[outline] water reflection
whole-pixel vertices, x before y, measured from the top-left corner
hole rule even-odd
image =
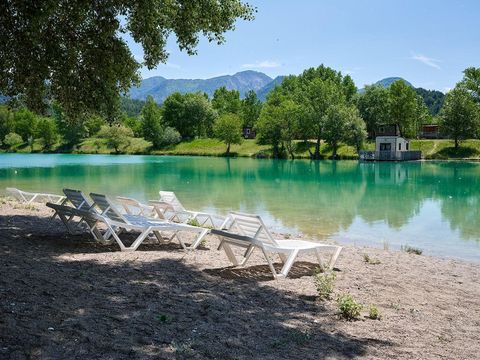
[[[332,162],[282,161],[243,159],[137,156],[26,155],[0,154],[0,187],[13,186],[28,190],[59,192],[64,186],[112,194],[122,194],[145,200],[158,198],[159,189],[175,190],[188,207],[227,213],[230,209],[261,213],[276,230],[305,233],[318,238],[330,237],[343,241],[353,241],[366,244],[379,243],[385,240],[397,245],[407,243],[424,247],[431,254],[459,256],[479,260],[480,218],[480,165],[475,163],[449,162],[381,163],[360,163],[353,161]]]

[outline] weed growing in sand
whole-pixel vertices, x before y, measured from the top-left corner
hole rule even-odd
[[[363,258],[366,264],[367,263],[373,265],[377,265],[382,263],[377,259],[369,258],[371,257],[367,254],[365,254],[364,253]]]
[[[322,272],[320,269],[315,272],[314,277],[314,281],[317,291],[318,295],[321,300],[326,300],[330,299],[333,292],[336,278],[336,274],[332,272]]]
[[[370,305],[369,310],[369,318],[375,320],[381,320],[383,316],[382,315],[379,310],[375,305]]]
[[[342,317],[348,320],[352,320],[357,319],[360,315],[362,308],[363,310],[363,305],[359,303],[354,299],[352,295],[348,294],[343,295],[338,297],[337,301],[340,313]]]
[[[285,234],[284,235],[285,240],[286,239],[290,239],[291,238],[291,234],[287,233]]]
[[[189,219],[187,222],[187,224],[192,226],[201,227],[201,225],[198,220],[194,218],[195,219]]]
[[[407,245],[402,245],[401,248],[401,250],[410,254],[412,254],[421,255],[423,252],[423,250],[419,248],[414,247]]]

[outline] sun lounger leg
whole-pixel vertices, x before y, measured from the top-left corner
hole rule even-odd
[[[188,248],[189,249],[196,249],[200,244],[205,236],[208,234],[209,230],[210,229],[203,229],[196,239]]]
[[[277,274],[277,273],[269,256],[266,251],[262,248],[262,251],[266,259],[270,269],[273,275],[274,279],[276,279],[281,276],[282,276],[281,274]]]
[[[286,278],[297,256],[299,251],[297,250],[293,250],[288,256],[281,271],[281,274]]]
[[[323,265],[321,256],[320,251],[319,249],[315,249],[315,253],[319,264],[320,268],[323,269]]]
[[[342,249],[342,247],[340,246],[338,246],[335,251],[330,260],[329,265],[329,269],[333,269],[334,266],[340,253]]]
[[[248,260],[251,255],[252,254],[255,247],[252,245],[250,245],[247,249],[244,255],[244,257],[240,264],[240,266],[244,266],[244,265]]]

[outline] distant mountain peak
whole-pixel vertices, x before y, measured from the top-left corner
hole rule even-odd
[[[400,77],[389,77],[381,80],[377,81],[374,85],[386,87],[387,88],[391,86],[391,84],[399,80],[405,82],[408,86],[413,87],[414,87],[411,83],[404,79]]]

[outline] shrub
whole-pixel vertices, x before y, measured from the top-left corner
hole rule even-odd
[[[336,278],[336,274],[332,272],[324,273],[318,270],[314,275],[314,282],[320,299],[325,300],[330,299],[333,292]]]
[[[241,132],[242,120],[238,115],[234,114],[224,114],[217,119],[214,124],[214,131],[215,137],[224,142],[227,147],[226,154],[229,155],[230,153],[230,148],[232,144],[241,144],[242,140]]]
[[[15,133],[21,136],[24,141],[28,141],[29,137],[33,137],[36,131],[37,122],[37,118],[35,114],[27,109],[24,108],[17,111],[14,115],[15,129]]]
[[[4,139],[4,144],[8,146],[11,149],[23,143],[23,140],[21,136],[16,133],[12,132],[8,134],[7,134]]]
[[[166,146],[178,144],[181,140],[182,139],[180,133],[174,128],[170,127],[166,127],[163,132],[162,138],[161,140],[162,146]]]
[[[106,125],[106,121],[100,116],[96,115],[91,115],[87,120],[85,123],[86,128],[88,132],[88,136],[93,136],[97,134],[101,129],[102,126]]]
[[[357,319],[360,315],[363,306],[354,299],[352,295],[348,294],[344,294],[337,299],[337,301],[340,313],[341,316],[346,319],[349,320]]]
[[[382,319],[382,315],[379,310],[375,305],[370,305],[369,310],[369,318],[375,320],[380,320]]]
[[[410,254],[412,254],[421,255],[423,252],[424,251],[419,248],[414,247],[407,245],[402,245],[401,248],[401,250]]]

